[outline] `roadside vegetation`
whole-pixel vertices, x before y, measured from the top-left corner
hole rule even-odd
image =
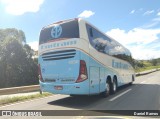
[[[153,69],[157,69],[160,68],[160,58],[156,58],[158,59],[144,60],[135,60],[134,63],[135,70],[136,72],[140,72]]]
[[[26,42],[26,39],[25,34],[22,30],[18,30],[14,28],[9,28],[5,29],[0,29],[0,88],[16,87],[20,86],[33,85],[38,84],[38,72],[37,59],[33,59],[32,57],[34,53],[34,52],[31,48]]]
[[[50,96],[53,94],[45,92],[41,94],[35,94],[23,96],[19,96],[11,97],[7,97],[0,99],[0,106],[12,103],[23,101],[34,99],[38,98],[47,97],[45,96]]]

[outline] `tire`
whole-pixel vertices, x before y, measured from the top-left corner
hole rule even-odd
[[[129,85],[132,85],[133,83],[133,81],[135,81],[133,74],[132,77],[132,82],[129,83]]]
[[[117,90],[117,81],[118,80],[114,79],[112,84],[111,85],[111,94],[115,94]]]
[[[132,85],[133,83],[134,82],[130,82],[129,85]]]
[[[110,83],[109,79],[106,83],[106,90],[105,91],[101,93],[101,96],[105,98],[109,96],[110,92]]]

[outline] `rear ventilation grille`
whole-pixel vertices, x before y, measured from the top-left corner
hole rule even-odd
[[[72,50],[74,49],[70,50],[65,50],[57,51],[49,52],[42,54],[42,57],[44,61],[53,60],[58,60],[72,58],[75,56],[76,52],[76,50]]]

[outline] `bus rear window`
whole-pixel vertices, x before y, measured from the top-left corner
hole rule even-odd
[[[57,24],[55,24],[49,27],[42,29],[40,34],[39,43],[40,44],[42,44],[50,41],[53,40],[64,38],[79,38],[79,31],[78,20],[72,20],[74,21],[70,21],[63,23],[64,22]]]

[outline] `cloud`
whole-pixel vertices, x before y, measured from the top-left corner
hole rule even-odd
[[[38,41],[34,41],[27,44],[30,46],[31,46],[31,48],[35,51],[39,50],[38,49]]]
[[[158,26],[160,23],[160,17],[155,17],[157,18],[153,18],[150,22],[151,23],[148,23],[142,26],[144,28],[152,28]]]
[[[155,10],[148,10],[150,11],[146,11],[143,15],[149,15],[155,12],[153,11]]]
[[[146,28],[151,28],[156,26],[160,23],[157,21],[152,21],[152,22],[141,27]]]
[[[160,16],[160,12],[159,13],[158,11],[157,16]]]
[[[135,59],[139,59],[140,60],[144,59],[148,60],[149,59],[159,58],[160,56],[160,50],[156,50],[149,47],[142,46],[140,45],[136,45],[138,46],[133,46],[129,48],[132,54],[132,55]]]
[[[135,13],[135,10],[133,10],[129,13],[131,14]]]
[[[149,29],[135,28],[129,31],[126,31],[118,28],[116,29],[112,29],[109,31],[105,33],[110,36],[122,44],[130,50],[132,54],[135,59],[144,59],[155,58],[160,57],[160,48],[157,52],[154,47],[150,48],[148,44],[150,44],[159,39],[160,40],[160,36],[159,38],[160,33],[160,29]],[[160,43],[160,41],[158,42]]]
[[[89,10],[84,10],[83,12],[78,15],[78,17],[84,18],[88,18],[95,14],[95,13]]]
[[[155,21],[160,22],[160,17],[157,17],[152,20]]]
[[[44,1],[45,0],[0,0],[0,3],[3,3],[5,6],[5,11],[10,14],[15,15],[23,15],[25,13],[30,12],[34,12],[34,13],[39,11],[40,7]]]
[[[123,44],[127,44],[126,45],[135,43],[138,44],[146,44],[151,42],[157,39],[158,39],[158,34],[160,34],[160,29],[149,29],[135,28],[127,32],[124,30],[122,30],[118,28],[117,29],[113,29],[107,32],[107,34],[112,36],[117,39],[121,42],[123,42]]]

